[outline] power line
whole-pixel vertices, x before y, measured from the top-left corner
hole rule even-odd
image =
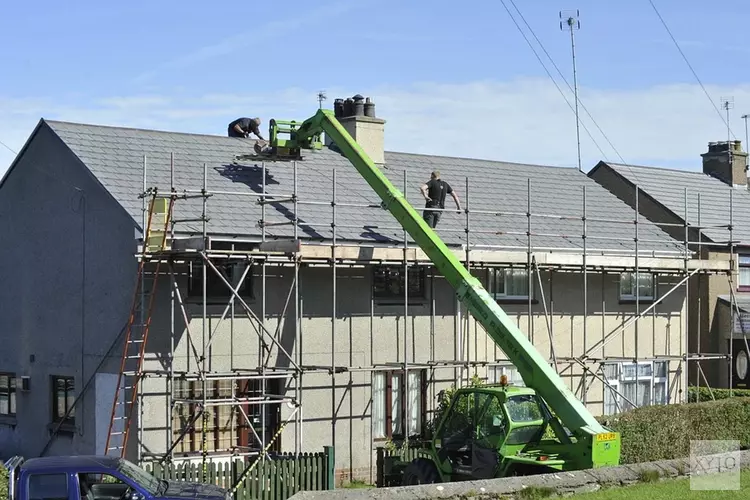
[[[516,27],[523,37],[531,49],[537,59],[542,66],[546,73],[557,89],[560,94],[568,105],[571,111],[575,112],[574,108],[552,75],[549,71],[534,47],[524,32],[507,6],[504,0],[500,0],[503,6]],[[589,137],[602,155],[609,162],[607,156],[589,131],[585,124],[581,124]]]
[[[527,21],[525,17],[518,8],[513,0],[509,0],[517,12],[523,22],[546,55],[559,75],[566,84],[570,91],[574,93],[574,90],[543,44]],[[624,159],[594,118],[580,99],[579,100],[580,107],[581,107],[620,160],[624,164],[626,163]],[[607,156],[602,153],[606,157]]]
[[[0,145],[4,146],[7,149],[14,154],[17,155],[18,153],[11,148],[6,144],[4,142],[0,141]]]
[[[729,130],[731,135],[736,137],[729,124],[724,117],[716,104],[707,91],[705,87],[677,41],[655,4],[652,0],[648,0],[651,6],[656,14],[678,50],[687,65],[706,96],[714,108],[716,112]]]

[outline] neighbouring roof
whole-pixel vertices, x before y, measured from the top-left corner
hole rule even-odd
[[[735,302],[737,306],[741,311],[746,313],[750,311],[750,294],[744,293],[739,293],[735,295]],[[732,306],[732,299],[731,295],[720,295],[717,297],[727,305]]]
[[[690,224],[715,227],[703,229],[702,234],[714,242],[728,242],[730,238],[729,230],[725,227],[730,224],[730,212],[733,226],[732,239],[750,245],[750,191],[745,187],[732,187],[718,179],[702,172],[670,169],[654,167],[628,165],[602,162],[622,177],[673,213],[683,221],[685,220],[685,203],[687,195],[687,220]],[[726,226],[718,229],[714,226]]]
[[[527,184],[531,186],[531,213],[573,217],[567,220],[531,217],[532,247],[582,249],[582,193],[585,187],[588,218],[632,219],[632,209],[578,169],[518,164],[471,159],[386,152],[384,173],[399,189],[403,189],[405,170],[408,176],[407,197],[419,211],[423,204],[418,188],[436,168],[458,193],[463,204],[473,210],[525,213],[527,209]],[[205,162],[208,191],[262,192],[262,162],[242,162],[240,167],[231,165],[235,155],[251,153],[253,142],[245,139],[70,123],[55,121],[44,121],[140,224],[142,216],[140,194],[143,188],[143,156],[147,158],[147,184],[168,192],[170,181],[170,153],[174,154],[174,180],[177,191],[202,189]],[[354,242],[384,243],[402,240],[403,232],[394,218],[384,209],[345,207],[346,203],[380,203],[379,199],[348,161],[334,150],[324,148],[297,162],[297,192],[299,199],[299,236],[304,239],[327,240],[331,238],[333,184],[332,177],[336,171],[336,210],[337,238]],[[242,237],[260,236],[261,207],[255,197],[216,194],[208,198],[209,233]],[[527,217],[470,213],[471,244],[527,248]],[[591,221],[587,223],[588,249],[633,250],[633,225]],[[294,189],[294,166],[287,162],[266,162],[266,191],[278,195],[291,195]],[[677,251],[681,248],[667,234],[648,222],[640,224],[640,239],[655,241],[639,243],[642,251]],[[437,230],[447,245],[465,244],[466,214],[444,213]],[[266,217],[269,222],[289,221],[295,209],[291,203],[266,205]],[[200,215],[202,200],[176,200],[175,218],[190,218]],[[292,225],[267,227],[268,237],[288,238],[292,235]],[[178,224],[177,230],[200,234],[201,223]],[[453,207],[453,201],[448,197],[445,208]],[[609,241],[605,237],[628,241]]]

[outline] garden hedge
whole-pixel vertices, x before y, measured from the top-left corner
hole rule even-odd
[[[598,417],[599,421],[621,434],[621,464],[626,464],[666,459],[689,457],[691,440],[739,440],[743,449],[750,448],[750,398],[734,397],[715,401],[642,407],[618,415]]]
[[[729,389],[710,389],[706,387],[698,387],[692,386],[688,388],[688,402],[700,402],[730,398],[730,393]],[[743,390],[734,389],[732,392],[732,397],[750,397],[750,390],[745,389]]]
[[[7,489],[8,487],[7,482],[8,478],[6,468],[2,467],[2,463],[0,463],[0,500],[7,500]]]

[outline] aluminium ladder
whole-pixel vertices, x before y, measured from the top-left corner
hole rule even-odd
[[[151,321],[151,317],[162,258],[158,259],[153,274],[147,276],[145,266],[146,258],[141,256],[138,269],[138,276],[127,326],[117,385],[115,390],[109,427],[104,455],[116,453],[125,458],[128,438],[132,425],[131,418],[138,395],[138,388],[142,373],[142,368]],[[147,222],[144,234],[142,253],[158,252],[166,249],[168,230],[173,210],[174,198],[158,197],[156,191],[152,191],[149,205]]]

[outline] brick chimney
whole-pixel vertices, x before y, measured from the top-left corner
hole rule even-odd
[[[336,118],[371,159],[377,164],[384,164],[384,128],[385,120],[375,117],[375,105],[369,97],[365,98],[359,94],[350,98],[344,99],[334,99],[334,113]],[[325,141],[326,145],[330,145],[332,141],[326,136]]]
[[[702,154],[703,162],[703,172],[708,175],[715,177],[727,184],[733,186],[747,186],[748,153],[743,151],[742,152],[741,141],[737,140],[733,141],[711,142],[708,145],[708,152]]]

